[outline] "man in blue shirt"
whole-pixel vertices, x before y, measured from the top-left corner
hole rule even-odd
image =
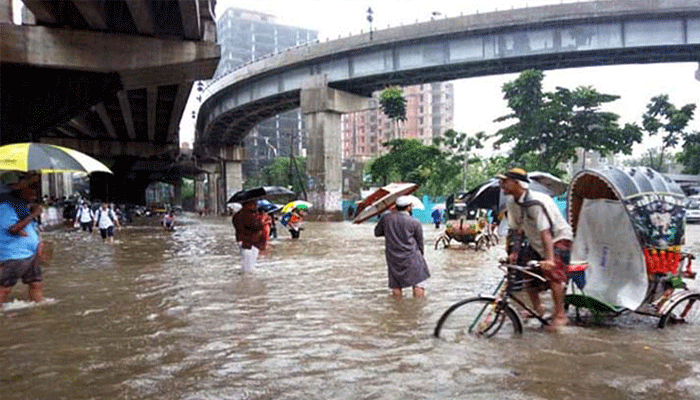
[[[0,195],[0,308],[6,300],[13,286],[21,279],[23,283],[28,285],[28,296],[31,301],[40,302],[43,298],[43,286],[41,269],[38,264],[38,256],[40,241],[37,222],[34,220],[41,215],[42,209],[40,205],[36,204],[28,205],[37,200],[40,182],[39,175],[31,173],[17,173],[11,172],[2,176],[11,192]]]

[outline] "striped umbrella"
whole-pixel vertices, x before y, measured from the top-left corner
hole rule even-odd
[[[64,147],[40,143],[16,143],[3,146],[0,146],[0,170],[13,170],[27,172],[32,171],[44,173],[57,172],[100,172],[113,173],[110,169],[97,160],[83,153]]]

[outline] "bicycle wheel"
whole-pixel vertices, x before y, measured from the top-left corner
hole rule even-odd
[[[670,307],[668,311],[662,315],[658,325],[659,328],[663,328],[669,325],[675,325],[680,324],[687,325],[700,326],[700,293],[690,293],[675,301]]]
[[[511,337],[522,333],[522,325],[515,311],[505,303],[497,303],[494,297],[476,297],[459,301],[447,309],[440,318],[434,330],[434,336],[450,341],[459,342],[468,337]]]
[[[488,239],[485,235],[481,235],[476,241],[475,247],[476,251],[487,250],[490,245],[489,244]]]
[[[450,244],[450,238],[442,233],[437,239],[435,243],[435,248],[436,250],[442,248],[448,248]]]

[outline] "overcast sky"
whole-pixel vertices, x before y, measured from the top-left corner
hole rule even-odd
[[[438,18],[451,17],[506,9],[575,2],[570,0],[475,0],[464,1],[444,0],[379,0],[375,1],[355,0],[217,0],[216,15],[222,15],[227,8],[232,7],[258,11],[274,15],[277,23],[316,30],[321,41],[368,31],[367,10],[371,6],[373,13],[373,26],[374,30]],[[674,64],[628,65],[545,71],[544,90],[553,90],[557,85],[572,89],[582,85],[595,87],[598,91],[622,96],[607,109],[619,114],[622,122],[639,122],[650,98],[661,93],[669,94],[671,102],[679,106],[689,103],[700,104],[700,81],[695,80],[694,74],[698,67],[698,63],[678,63]],[[453,81],[455,89],[455,130],[471,133],[482,131],[491,134],[501,126],[491,122],[496,118],[509,112],[500,90],[503,84],[516,78],[517,73],[487,77],[465,79]],[[193,134],[192,102],[191,98],[183,118],[181,140],[191,142]],[[659,140],[650,139],[635,147],[635,155],[639,155],[648,145],[659,146]],[[700,117],[696,117],[690,127],[700,131]]]

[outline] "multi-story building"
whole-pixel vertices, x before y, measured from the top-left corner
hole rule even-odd
[[[259,59],[266,55],[317,40],[317,32],[302,28],[276,24],[274,15],[234,8],[228,8],[217,21],[217,33],[221,51],[221,58],[213,79],[226,74],[242,64]],[[295,156],[304,155],[306,138],[303,134],[303,120],[300,110],[298,109],[278,115],[255,126],[245,139],[246,160],[243,164],[243,172],[246,177],[253,175],[277,156],[289,156],[292,150]]]
[[[452,129],[454,125],[454,90],[452,82],[433,83],[410,86],[403,88],[404,96],[406,100],[406,121],[395,123],[383,113],[379,105],[379,92],[374,93],[368,110],[347,114],[342,117],[343,147],[343,153],[344,159],[364,162],[385,152],[386,148],[381,144],[394,138],[411,138],[416,139],[427,145],[432,143],[433,138],[438,137],[447,130]]]

